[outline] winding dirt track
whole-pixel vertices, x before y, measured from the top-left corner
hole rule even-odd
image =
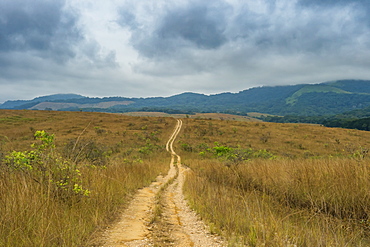
[[[105,247],[130,246],[193,246],[206,247],[227,246],[220,238],[209,233],[205,225],[187,205],[182,192],[183,183],[188,169],[181,165],[181,157],[177,155],[173,148],[173,144],[182,127],[182,121],[177,119],[177,124],[173,133],[166,144],[166,149],[171,155],[171,159],[170,168],[166,177],[158,176],[155,182],[139,191],[121,216],[119,221],[105,232],[102,240]],[[158,212],[154,221],[155,212]]]

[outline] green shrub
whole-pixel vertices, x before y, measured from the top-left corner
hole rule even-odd
[[[32,151],[13,151],[9,154],[5,156],[4,163],[10,172],[17,172],[30,177],[35,182],[45,187],[45,191],[52,194],[55,198],[67,201],[89,195],[90,191],[82,187],[81,174],[76,164],[62,158],[55,152],[54,135],[51,135],[44,131],[36,131],[34,135],[37,142],[31,145]]]

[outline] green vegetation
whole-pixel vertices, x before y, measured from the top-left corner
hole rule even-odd
[[[36,131],[35,136],[34,134],[36,140],[40,141],[40,143],[35,143],[31,145],[32,150],[23,152],[13,151],[5,157],[4,164],[8,171],[8,172],[13,173],[19,172],[21,176],[26,176],[31,178],[34,182],[38,183],[47,194],[46,196],[51,196],[66,201],[74,200],[76,197],[80,199],[81,196],[88,196],[90,191],[82,187],[81,172],[77,169],[77,165],[69,162],[61,157],[55,154],[54,135],[49,134],[44,131]]]
[[[17,125],[21,125],[21,124],[34,121],[36,119],[31,118],[27,118],[19,116],[12,116],[8,117],[0,118],[0,122],[11,124]]]
[[[265,121],[279,123],[306,123],[321,124],[328,127],[338,127],[342,128],[355,129],[369,131],[370,129],[370,108],[368,107],[363,109],[346,112],[337,115],[327,116],[306,116],[288,115],[283,117],[279,116],[264,116],[258,117]]]
[[[285,100],[287,105],[293,105],[300,99],[298,98],[304,94],[317,92],[318,93],[326,93],[331,92],[339,94],[351,94],[348,92],[343,90],[332,86],[322,85],[307,85],[309,86],[305,86],[296,92],[290,97]]]

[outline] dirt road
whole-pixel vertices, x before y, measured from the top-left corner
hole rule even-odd
[[[204,247],[209,246],[227,246],[219,237],[210,234],[203,222],[199,220],[195,213],[189,209],[183,196],[182,189],[185,177],[188,169],[181,165],[181,157],[174,152],[173,144],[182,127],[182,121],[177,119],[177,124],[173,132],[166,145],[166,149],[171,155],[170,169],[165,177],[158,176],[155,182],[139,191],[121,216],[119,221],[108,229],[104,234],[102,242],[104,242],[103,246],[162,246],[200,246]]]

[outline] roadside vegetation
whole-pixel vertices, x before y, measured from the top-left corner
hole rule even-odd
[[[167,173],[169,158],[165,150],[165,143],[172,132],[175,120],[168,118],[142,118],[100,113],[29,111],[0,111],[0,138],[1,142],[0,187],[0,246],[86,246],[94,243],[94,238],[114,219],[137,190],[151,183],[158,175]]]
[[[230,246],[369,246],[370,220],[370,172],[368,152],[370,132],[341,129],[332,129],[316,125],[263,123],[252,123],[229,121],[186,120],[184,124],[184,130],[179,137],[179,154],[183,157],[182,161],[194,171],[188,176],[185,186],[185,194],[192,206],[210,226],[212,231],[228,238]]]

